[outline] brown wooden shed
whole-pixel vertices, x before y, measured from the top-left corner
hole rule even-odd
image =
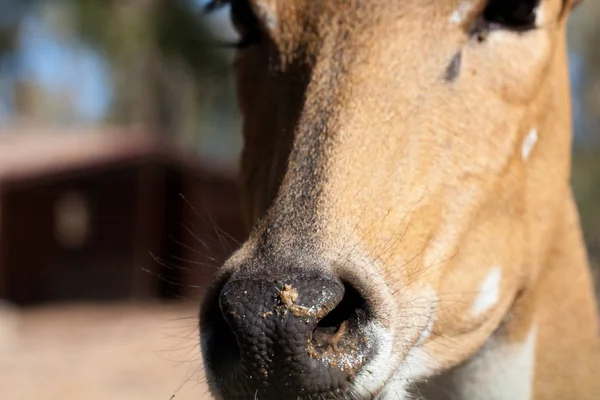
[[[215,269],[200,266],[213,259],[222,261],[230,253],[214,242],[204,247],[196,238],[206,241],[217,236],[215,225],[225,230],[224,239],[227,248],[234,249],[236,241],[242,241],[245,235],[238,206],[237,184],[231,173],[211,171],[196,158],[184,155],[166,143],[138,132],[101,130],[55,133],[47,131],[23,132],[0,136],[0,297],[21,304],[63,300],[94,300],[139,299],[161,296],[190,297],[193,287],[206,286]],[[208,220],[212,223],[199,223]]]

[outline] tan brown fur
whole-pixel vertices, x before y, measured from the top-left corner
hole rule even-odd
[[[242,167],[248,222],[255,227],[249,240],[223,269],[230,272],[267,241],[273,254],[328,261],[331,270],[343,279],[359,283],[384,325],[395,333],[395,360],[400,365],[418,339],[431,314],[415,302],[433,290],[437,298],[428,305],[436,309],[433,333],[422,346],[436,364],[427,372],[452,378],[453,369],[470,361],[491,337],[509,343],[523,343],[534,325],[537,329],[533,400],[599,397],[597,312],[577,214],[569,185],[571,126],[565,36],[566,17],[561,0],[543,0],[544,24],[523,36],[494,31],[481,43],[468,34],[477,13],[472,11],[463,25],[447,22],[458,1],[336,0],[253,0],[254,5],[272,17],[276,25],[268,29],[265,43],[239,52],[236,68],[245,139]],[[474,316],[469,311],[482,282],[493,265],[502,269],[499,301],[482,315]],[[539,141],[526,161],[521,156],[522,141],[533,127],[539,132]],[[460,75],[452,82],[443,79],[446,68],[458,51],[461,55]],[[366,282],[381,279],[393,297]],[[483,1],[473,0],[476,10],[483,9]]]

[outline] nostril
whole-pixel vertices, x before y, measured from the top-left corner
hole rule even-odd
[[[365,321],[367,317],[367,305],[366,301],[354,287],[344,282],[344,295],[341,302],[321,320],[318,323],[312,333],[312,337],[311,341],[314,349],[322,353],[332,350],[337,350],[340,345],[347,341],[346,338],[356,338],[356,332]]]
[[[210,334],[207,339],[205,355],[208,357],[207,361],[210,366],[217,374],[232,373],[232,366],[238,365],[241,360],[240,348],[232,330],[225,318],[221,309],[219,299],[220,290],[215,290],[213,294],[206,298],[203,308],[204,309],[202,323],[209,326]]]
[[[348,284],[344,284],[344,295],[341,302],[321,320],[318,322],[316,330],[322,328],[322,329],[339,328],[344,322],[349,320],[358,313],[365,311],[366,303],[364,299],[356,289]]]

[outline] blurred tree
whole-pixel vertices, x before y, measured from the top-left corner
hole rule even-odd
[[[147,126],[149,132],[168,135],[187,147],[198,148],[199,142],[223,142],[223,146],[231,147],[231,137],[238,134],[233,125],[219,133],[224,140],[211,140],[203,136],[217,134],[204,128],[215,118],[238,122],[228,62],[231,50],[219,48],[207,28],[197,3],[192,0],[64,0],[59,2],[38,0],[0,0],[0,59],[14,49],[18,41],[20,25],[27,14],[35,14],[48,25],[57,36],[71,42],[82,43],[100,54],[108,66],[110,72],[112,99],[106,122],[120,125],[141,124]],[[13,93],[12,97],[21,103],[38,104],[43,93],[28,82],[20,82],[14,89],[22,93]],[[32,107],[24,107],[23,113]],[[220,115],[212,115],[216,109]]]
[[[21,20],[28,10],[30,5],[33,0],[0,0],[0,85],[7,79],[11,79],[15,73],[17,67],[14,65],[15,53],[17,47],[19,35],[19,28]],[[14,103],[14,93],[9,93],[0,93],[0,102],[7,103]]]
[[[569,44],[572,51],[576,53],[582,60],[583,68],[582,73],[585,75],[582,80],[586,83],[582,86],[582,104],[585,114],[592,122],[592,125],[587,128],[593,131],[587,133],[588,138],[597,144],[600,139],[596,126],[600,123],[600,46],[598,46],[597,40],[600,36],[600,26],[597,22],[600,17],[600,2],[594,1],[584,1],[575,10],[569,22],[568,30],[569,36]]]
[[[109,121],[121,124],[144,122],[159,132],[178,135],[186,141],[194,140],[204,109],[203,105],[208,101],[219,101],[224,112],[234,113],[233,92],[216,99],[212,98],[210,88],[226,86],[229,71],[225,55],[216,47],[192,0],[71,0],[71,18],[75,30],[85,41],[103,54],[110,64],[113,80],[113,104]]]

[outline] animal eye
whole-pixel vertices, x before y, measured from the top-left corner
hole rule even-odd
[[[230,11],[230,17],[232,25],[239,35],[239,40],[233,45],[238,48],[246,48],[260,42],[262,34],[260,21],[255,14],[248,0],[213,0],[206,5],[206,10],[210,12],[229,5]]]
[[[540,0],[490,0],[483,12],[483,17],[487,23],[503,28],[522,31],[535,28],[536,22],[536,11],[540,4]]]

